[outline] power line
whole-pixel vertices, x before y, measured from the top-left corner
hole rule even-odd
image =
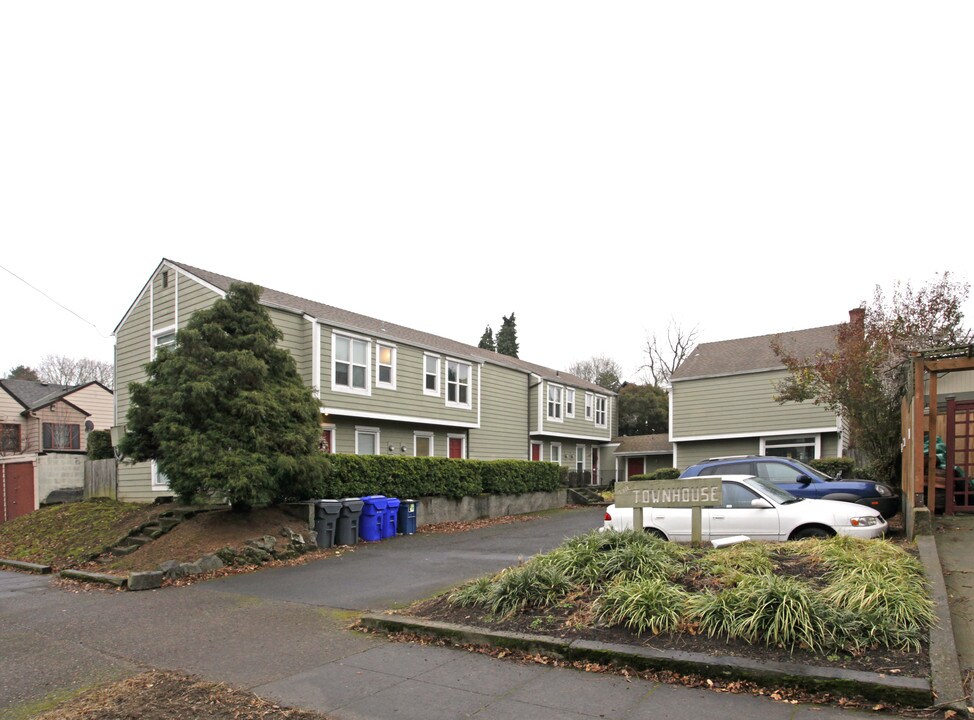
[[[43,291],[1,264],[0,269],[2,269],[59,307],[65,310],[95,329],[98,334],[104,338],[110,337],[110,335],[106,335],[93,323],[56,300]]]

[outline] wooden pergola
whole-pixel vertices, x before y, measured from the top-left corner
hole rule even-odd
[[[914,538],[914,509],[917,504],[925,505],[933,514],[936,504],[936,455],[932,448],[937,434],[938,408],[939,400],[937,382],[939,373],[974,370],[974,344],[913,353],[912,358],[914,382],[913,395],[903,399],[901,423],[902,434],[901,445],[903,450],[902,471],[905,528],[908,539]],[[924,469],[924,435],[926,431],[930,440],[930,450],[927,454],[927,467]],[[929,411],[925,420],[925,397],[929,394]],[[924,495],[917,497],[917,487],[924,488]],[[925,471],[929,482],[924,483]]]

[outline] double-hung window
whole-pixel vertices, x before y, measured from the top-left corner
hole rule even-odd
[[[606,427],[607,423],[607,397],[599,395],[595,397],[595,415],[594,419],[596,427]]]
[[[550,462],[559,463],[560,465],[562,456],[561,451],[561,443],[551,443],[550,448]]]
[[[370,343],[362,339],[336,334],[333,338],[333,389],[339,391],[367,394],[371,391],[369,367]]]
[[[565,418],[570,419],[574,418],[575,410],[575,390],[571,388],[565,388]]]
[[[557,422],[562,422],[562,415],[563,389],[561,386],[548,384],[547,413],[548,418]]]
[[[436,396],[440,396],[440,357],[432,355],[424,355],[424,383],[423,390],[424,394]]]
[[[355,453],[359,455],[376,455],[380,454],[380,430],[377,428],[363,427],[356,427],[355,432]]]
[[[381,343],[377,343],[376,356],[376,386],[391,389],[396,389],[396,348],[392,346]]]
[[[586,393],[585,398],[585,420],[591,420],[593,416],[593,401],[594,397],[592,393]]]
[[[447,390],[446,405],[469,408],[471,406],[470,389],[471,366],[469,364],[453,360],[447,360]]]

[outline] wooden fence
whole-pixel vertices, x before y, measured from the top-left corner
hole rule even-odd
[[[101,497],[117,500],[117,463],[113,458],[93,461],[85,461],[84,484],[84,500]]]

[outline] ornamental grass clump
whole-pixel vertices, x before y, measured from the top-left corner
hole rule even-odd
[[[656,634],[678,630],[682,623],[683,612],[689,596],[682,588],[660,577],[651,577],[612,583],[595,603],[594,610],[599,621],[611,626],[620,625],[626,627],[640,635],[647,631]]]
[[[689,606],[689,619],[698,623],[700,629],[712,636],[721,636],[793,650],[797,646],[819,651],[832,646],[836,615],[820,594],[793,578],[765,575],[744,578],[735,586],[716,593],[705,593],[693,598]]]
[[[750,575],[768,575],[774,573],[774,565],[772,561],[772,547],[766,543],[747,542],[711,551],[701,557],[695,562],[693,567],[704,575],[713,576],[720,579],[721,583],[728,586],[735,584],[744,577]]]
[[[503,616],[510,616],[529,607],[541,608],[551,606],[559,601],[572,591],[573,585],[569,579],[557,569],[535,562],[530,562],[524,565],[504,571],[495,577],[491,592],[489,609],[495,614]]]

